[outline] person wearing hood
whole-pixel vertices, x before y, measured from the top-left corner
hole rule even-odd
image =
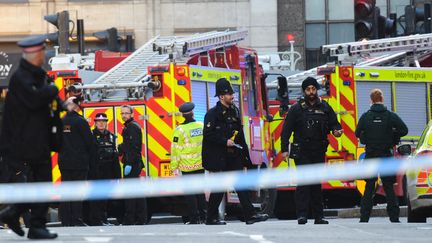
[[[290,108],[285,119],[281,136],[281,146],[282,156],[284,160],[288,157],[292,158],[297,166],[302,165],[324,163],[326,151],[329,144],[327,136],[331,131],[335,137],[341,137],[343,130],[332,107],[325,101],[318,97],[318,90],[320,86],[315,78],[309,77],[302,82],[302,89],[305,96]],[[309,206],[311,206],[315,224],[328,224],[328,221],[323,219],[323,210],[321,184],[314,185],[299,185],[296,189],[295,196],[298,224],[306,224],[309,210]],[[289,147],[290,139],[292,133],[294,133],[293,143]]]
[[[389,157],[393,156],[393,146],[399,143],[400,138],[408,134],[408,129],[406,125],[396,113],[389,111],[383,103],[384,99],[381,89],[373,89],[370,94],[370,98],[372,104],[369,110],[360,117],[358,124],[356,128],[355,135],[359,138],[361,143],[365,145],[365,159],[385,157]],[[391,223],[399,223],[399,206],[393,187],[395,180],[394,176],[380,177],[386,194],[387,206],[387,210]],[[366,179],[366,185],[364,194],[361,201],[361,212],[360,223],[368,223],[373,204],[373,196],[375,192],[375,185],[377,177]]]

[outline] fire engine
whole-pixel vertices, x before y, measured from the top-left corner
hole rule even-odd
[[[246,139],[250,147],[251,161],[260,168],[266,168],[272,156],[270,134],[270,122],[268,114],[265,80],[261,78],[262,72],[258,65],[258,56],[255,50],[238,46],[239,42],[245,39],[247,31],[216,31],[184,37],[155,37],[116,65],[90,83],[79,77],[81,70],[52,70],[51,75],[56,78],[56,83],[61,86],[61,96],[65,98],[71,95],[81,94],[84,98],[82,105],[84,117],[94,126],[94,115],[103,111],[108,117],[108,129],[117,136],[117,144],[122,142],[121,132],[124,125],[120,115],[120,107],[126,103],[134,107],[134,117],[140,125],[144,134],[142,144],[142,156],[144,163],[142,175],[156,179],[160,177],[171,177],[172,173],[169,168],[171,139],[175,128],[183,119],[177,108],[185,102],[192,101],[196,104],[194,111],[196,120],[203,121],[206,111],[216,104],[215,83],[219,78],[224,77],[230,81],[235,92],[235,102],[241,111]],[[183,214],[179,211],[183,202],[171,197],[163,198],[149,199],[149,214],[162,210],[167,210],[175,214]],[[59,181],[61,176],[54,158],[53,163],[53,175],[55,181]],[[229,192],[226,202],[235,204],[239,201],[234,192]],[[259,191],[256,195],[257,202],[266,196]]]
[[[431,109],[432,57],[431,53],[432,39],[431,34],[409,36],[329,45],[322,46],[323,54],[328,54],[336,59],[335,63],[328,64],[287,77],[289,89],[298,90],[302,80],[308,76],[312,76],[321,81],[323,89],[322,98],[326,99],[336,112],[345,132],[341,138],[336,138],[329,134],[330,143],[326,156],[326,163],[340,163],[346,160],[356,159],[360,161],[364,155],[364,147],[358,141],[354,133],[358,120],[363,112],[367,111],[370,105],[369,96],[370,89],[377,88],[383,90],[385,98],[384,102],[388,109],[397,113],[407,125],[409,129],[408,135],[402,138],[402,143],[415,143],[419,138],[424,127],[431,118]],[[321,183],[324,191],[324,203],[327,208],[332,207],[353,206],[359,203],[359,198],[364,189],[364,180],[355,181],[329,181]],[[294,161],[282,161],[280,154],[280,134],[282,127],[283,114],[279,110],[280,102],[270,95],[269,106],[270,113],[274,116],[274,121],[270,125],[275,155],[272,166],[280,169],[295,168]],[[276,216],[280,218],[295,217],[293,190],[292,185],[282,185],[278,190],[275,211]],[[400,197],[401,203],[405,202],[406,183],[403,175],[399,175],[395,187],[396,194]],[[278,88],[277,80],[268,84],[269,90]],[[384,195],[383,189],[379,188],[378,193]]]

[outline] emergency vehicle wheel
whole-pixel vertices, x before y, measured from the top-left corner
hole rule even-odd
[[[277,194],[277,190],[275,189],[270,188],[268,189],[261,189],[260,191],[260,195],[258,198],[258,202],[260,205],[260,213],[268,214],[270,217],[274,217],[274,212],[276,201]]]
[[[408,208],[407,209],[407,222],[410,223],[426,223],[427,220],[426,215],[424,211],[424,209],[412,210],[411,207],[409,199],[407,199]]]

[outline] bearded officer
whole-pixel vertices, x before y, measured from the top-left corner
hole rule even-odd
[[[318,93],[319,85],[316,79],[309,77],[302,82],[302,89],[305,97],[301,99],[291,107],[285,119],[281,136],[281,148],[283,160],[288,157],[289,139],[294,132],[294,140],[291,146],[290,157],[295,160],[296,165],[300,165],[320,163],[324,163],[325,159],[325,155],[329,143],[327,137],[331,130],[335,137],[340,137],[343,131],[332,108],[326,101],[322,100],[318,97]],[[295,195],[298,224],[307,224],[308,210],[311,204],[313,216],[315,219],[315,224],[328,224],[328,221],[323,219],[323,210],[321,184],[314,185],[297,186]]]
[[[249,156],[249,151],[245,139],[239,109],[233,104],[234,96],[234,91],[227,79],[223,78],[216,81],[216,95],[219,99],[215,107],[212,108],[206,113],[204,121],[203,140],[202,153],[203,165],[205,169],[211,172],[233,171],[236,170],[242,171],[245,167],[252,168],[253,166]],[[252,224],[256,222],[264,221],[268,219],[268,215],[264,214],[257,214],[251,202],[248,191],[237,191],[238,196],[242,207],[246,224]],[[224,225],[227,223],[218,219],[218,208],[223,198],[224,193],[210,193],[206,224],[209,225]]]

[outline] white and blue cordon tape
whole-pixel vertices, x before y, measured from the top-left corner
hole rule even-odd
[[[432,168],[432,157],[419,157],[412,159],[401,159],[393,158],[364,160],[361,164],[356,161],[328,165],[322,164],[299,166],[294,169],[269,169],[216,173],[182,176],[170,178],[142,178],[118,180],[83,181],[63,182],[59,184],[43,183],[0,184],[0,203],[35,202],[75,201],[111,198],[115,199],[126,198],[149,197],[168,196],[201,193],[206,191],[219,192],[235,189],[240,190],[245,189],[274,188],[279,186],[317,184],[323,181],[334,180],[351,180],[374,177],[378,174],[383,176],[406,172],[408,170],[416,170],[428,168]]]

